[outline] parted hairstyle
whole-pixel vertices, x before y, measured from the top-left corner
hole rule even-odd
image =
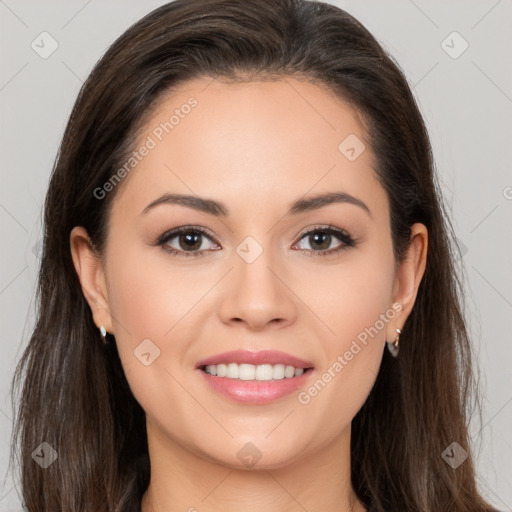
[[[90,73],[75,102],[53,167],[44,208],[44,239],[38,279],[36,323],[13,378],[13,400],[16,410],[11,457],[19,469],[24,506],[28,512],[137,512],[151,476],[144,411],[135,399],[126,380],[114,340],[103,346],[72,262],[69,239],[73,226],[85,226],[95,248],[101,255],[108,232],[108,215],[118,187],[100,201],[94,191],[105,184],[127,159],[147,113],[158,106],[158,100],[188,80],[205,77],[230,81],[271,80],[291,76],[327,86],[360,114],[377,160],[375,172],[389,199],[391,235],[396,263],[402,260],[410,240],[410,227],[417,222],[425,224],[430,235],[426,268],[412,312],[403,326],[398,359],[385,352],[373,389],[352,422],[351,447],[351,479],[357,496],[371,512],[484,512],[493,510],[478,493],[468,427],[471,416],[482,415],[464,310],[462,273],[452,227],[442,198],[425,123],[401,69],[363,25],[345,11],[323,2],[300,0],[178,0],[159,7],[132,25],[112,44]],[[44,470],[30,455],[44,441],[58,452],[58,459]],[[454,441],[470,454],[455,470],[442,457],[442,452]]]

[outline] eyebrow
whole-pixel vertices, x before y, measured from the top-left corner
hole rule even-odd
[[[158,205],[167,204],[184,206],[190,208],[218,217],[226,217],[230,214],[227,208],[223,203],[214,200],[191,195],[171,194],[164,194],[146,206],[142,212],[143,215]],[[335,203],[345,203],[357,206],[364,210],[372,218],[371,212],[367,205],[361,200],[351,195],[344,192],[331,192],[308,197],[297,200],[289,206],[288,214],[295,215],[320,208]]]

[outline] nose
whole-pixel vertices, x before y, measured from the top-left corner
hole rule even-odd
[[[264,251],[253,263],[248,263],[236,255],[234,266],[226,281],[219,312],[222,321],[227,324],[240,324],[251,330],[258,331],[263,329],[270,325],[281,328],[294,322],[297,315],[297,300],[291,289],[287,273],[270,258],[269,251]]]

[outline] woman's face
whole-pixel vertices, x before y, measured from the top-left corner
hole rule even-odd
[[[209,79],[188,82],[163,100],[150,118],[134,149],[138,152],[120,174],[121,183],[104,187],[107,193],[116,193],[111,212],[107,243],[100,273],[100,287],[104,292],[104,308],[93,306],[96,321],[114,334],[125,374],[135,397],[146,412],[149,440],[162,446],[181,447],[211,461],[233,466],[280,467],[348,438],[352,418],[362,406],[376,379],[386,339],[395,340],[395,327],[402,327],[407,310],[402,307],[414,286],[414,271],[395,266],[390,232],[388,199],[374,172],[374,157],[356,112],[325,88],[288,77],[280,81],[231,84]],[[227,375],[207,375],[202,365],[220,354],[209,371]],[[239,354],[221,355],[233,351],[256,352],[255,360]],[[295,368],[310,368],[294,378]],[[184,234],[171,231],[186,226]],[[171,197],[188,196],[176,203]],[[266,360],[260,351],[271,351]]]

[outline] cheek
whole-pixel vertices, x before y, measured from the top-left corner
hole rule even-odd
[[[307,418],[322,418],[326,426],[326,436],[335,435],[341,426],[349,424],[368,396],[379,370],[382,357],[387,325],[394,317],[396,313],[392,307],[393,261],[391,252],[381,251],[379,257],[375,257],[375,253],[359,254],[345,265],[339,265],[335,271],[331,268],[322,270],[309,280],[309,292],[307,302],[322,321],[322,341],[323,355],[321,368],[317,368],[317,377],[309,388],[305,389],[298,397],[298,401],[308,411]],[[306,294],[306,286],[301,291]]]
[[[159,418],[167,425],[175,423],[170,413],[180,407],[180,417],[186,417],[190,409],[199,414],[180,385],[182,378],[177,376],[177,381],[171,377],[183,366],[190,338],[188,329],[196,311],[193,307],[210,287],[211,277],[201,271],[186,272],[176,264],[172,264],[159,250],[133,249],[130,244],[113,244],[108,257],[108,271],[109,303],[114,323],[117,348],[124,372],[133,395],[150,417]],[[169,410],[164,412],[163,404],[174,404]]]
[[[180,337],[175,335],[182,328],[182,324],[192,312],[191,308],[204,291],[205,285],[200,282],[201,277],[196,273],[185,273],[169,263],[158,249],[148,251],[135,244],[121,244],[113,239],[108,256],[108,284],[109,304],[113,320],[118,351],[127,378],[133,385],[132,390],[136,396],[145,389],[154,389],[161,386],[155,381],[157,374],[155,369],[168,360],[171,354],[175,361],[181,361],[185,347],[180,346]],[[155,362],[145,367],[143,354],[150,352],[150,360]],[[168,345],[172,337],[173,353],[169,354]]]
[[[331,355],[348,349],[351,341],[358,337],[363,338],[365,330],[374,327],[385,336],[385,323],[379,320],[391,307],[392,292],[394,277],[394,265],[391,250],[380,250],[380,257],[375,256],[379,253],[377,246],[375,251],[366,250],[352,253],[339,264],[329,266],[318,264],[313,268],[305,269],[297,277],[294,289],[311,310],[325,341],[325,347]]]
[[[164,252],[157,248],[147,251],[119,247],[111,252],[111,258],[109,268],[109,301],[114,322],[118,322],[120,335],[125,338],[129,332],[129,338],[140,341],[145,338],[162,339],[187,314],[208,288],[212,277],[198,267],[192,271],[185,270],[171,261]]]

